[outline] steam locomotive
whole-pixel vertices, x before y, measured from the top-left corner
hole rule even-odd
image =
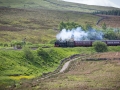
[[[80,47],[80,46],[84,47],[88,47],[92,46],[93,42],[97,41],[95,40],[89,40],[75,41],[59,41],[59,40],[55,42],[54,46],[57,47]],[[120,40],[98,40],[107,44],[107,46],[119,46],[120,44]]]

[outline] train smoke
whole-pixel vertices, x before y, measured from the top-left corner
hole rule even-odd
[[[100,31],[94,30],[96,29],[91,29],[87,31],[85,31],[80,27],[78,27],[78,28],[70,30],[62,29],[60,33],[56,35],[57,40],[62,40],[62,41],[66,40],[70,40],[72,37],[75,41],[86,40],[102,40],[103,38],[103,33]]]

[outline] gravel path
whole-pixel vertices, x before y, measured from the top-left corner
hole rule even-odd
[[[76,58],[66,62],[63,66],[61,70],[58,72],[60,73],[64,72],[68,67],[70,63],[71,62],[76,60],[81,57],[77,57],[79,58]]]
[[[60,71],[60,73],[64,72],[68,67],[71,61],[69,61],[65,63]]]

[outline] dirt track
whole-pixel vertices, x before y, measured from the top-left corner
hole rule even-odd
[[[72,59],[68,61],[64,64],[62,68],[59,72],[60,73],[64,72],[68,67],[70,63],[71,62],[76,60],[80,57],[73,59]]]

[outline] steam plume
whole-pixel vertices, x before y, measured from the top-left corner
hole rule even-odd
[[[103,33],[100,31],[94,30],[96,29],[91,29],[87,31],[82,30],[81,26],[80,28],[79,26],[78,28],[70,30],[62,29],[60,33],[56,35],[57,40],[62,40],[62,41],[66,40],[70,40],[73,36],[74,38],[75,41],[86,40],[102,40],[103,38]]]

